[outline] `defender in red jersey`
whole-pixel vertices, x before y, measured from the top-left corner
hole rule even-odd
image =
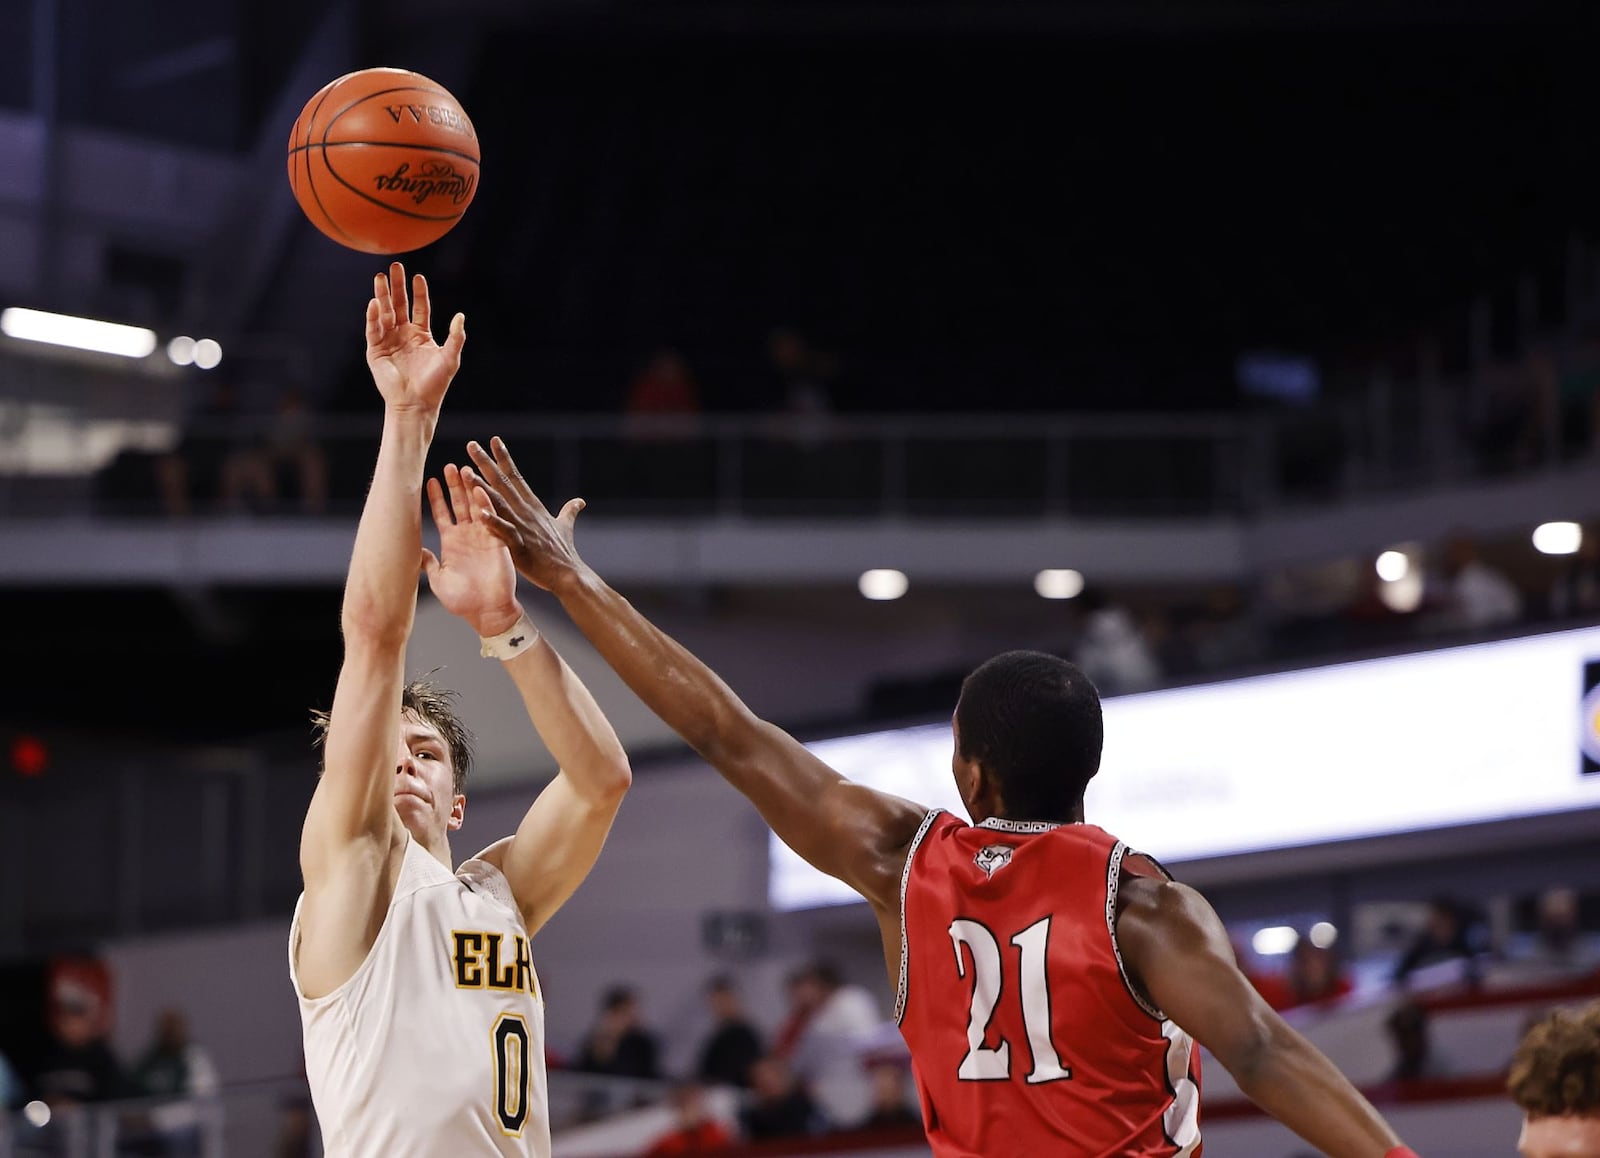
[[[1006,652],[969,675],[955,711],[953,775],[974,825],[845,780],[782,730],[754,716],[714,673],[651,624],[584,564],[573,546],[572,519],[554,519],[523,480],[503,442],[468,448],[496,505],[493,526],[524,576],[559,597],[569,615],[635,693],[758,808],[775,833],[810,864],[855,888],[874,908],[916,1073],[930,1142],[939,1158],[1145,1158],[1200,1155],[1199,1078],[1192,1042],[1204,1043],[1257,1104],[1332,1158],[1401,1158],[1408,1153],[1373,1108],[1325,1058],[1270,1009],[1238,969],[1224,927],[1205,899],[1083,819],[1083,792],[1099,767],[1103,729],[1098,694],[1086,676],[1065,661],[1036,652]]]
[[[927,1131],[937,1153],[1045,1153],[1068,1144],[1073,1154],[1146,1156],[1199,1155],[1199,1058],[1192,1039],[1127,982],[1113,925],[1127,848],[1098,827],[987,820],[974,827],[943,811],[931,812],[912,844],[906,872],[902,969],[896,1017],[913,1056]]]

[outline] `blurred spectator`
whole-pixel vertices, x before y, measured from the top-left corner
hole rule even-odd
[[[1106,696],[1147,690],[1160,684],[1162,672],[1152,650],[1129,611],[1113,604],[1102,589],[1091,587],[1084,590],[1077,603],[1084,622],[1072,659]]]
[[[1290,955],[1288,970],[1282,976],[1267,976],[1254,979],[1257,988],[1272,1007],[1280,1011],[1339,999],[1352,991],[1352,983],[1339,967],[1336,955],[1331,949],[1316,947],[1309,939],[1301,937]]]
[[[751,1070],[751,1081],[754,1098],[740,1116],[745,1135],[752,1140],[794,1137],[816,1132],[819,1126],[816,1107],[782,1058],[770,1055],[757,1061]]]
[[[871,1111],[871,1095],[862,1054],[884,1019],[870,994],[860,986],[844,984],[835,967],[820,961],[803,972],[798,980],[799,1000],[813,1010],[791,1054],[793,1067],[833,1129],[847,1129],[857,1127]]]
[[[267,419],[265,436],[260,442],[231,455],[224,470],[222,500],[226,509],[238,510],[250,507],[271,511],[278,507],[280,475],[287,469],[297,479],[301,509],[311,515],[326,510],[328,482],[327,455],[312,431],[312,414],[302,393],[292,385],[278,393],[272,415]]]
[[[1458,960],[1464,962],[1467,980],[1475,984],[1477,980],[1477,957],[1483,948],[1481,924],[1471,918],[1461,905],[1450,898],[1436,897],[1429,905],[1426,923],[1413,939],[1395,969],[1394,980],[1403,984],[1416,970],[1444,962]]]
[[[750,1083],[749,1069],[763,1053],[760,1037],[743,1012],[737,990],[731,978],[720,976],[710,982],[706,996],[716,1025],[702,1047],[697,1075],[705,1082],[747,1088]]]
[[[828,417],[833,409],[829,386],[837,371],[837,360],[831,355],[815,349],[796,329],[780,326],[770,333],[768,343],[768,355],[777,384],[782,412],[787,418],[791,434],[801,443],[816,443],[826,438]]]
[[[219,1085],[215,1069],[206,1051],[190,1039],[187,1019],[180,1010],[168,1008],[159,1015],[154,1039],[136,1068],[135,1077],[143,1092],[148,1096],[177,1097],[208,1096],[215,1093]]]
[[[921,1117],[913,1107],[913,1100],[908,1089],[907,1074],[904,1066],[896,1063],[879,1063],[871,1067],[872,1099],[872,1110],[862,1127],[871,1129],[888,1128],[922,1125]]]
[[[33,1083],[40,1097],[54,1107],[110,1100],[137,1095],[138,1087],[129,1080],[110,1047],[104,1032],[105,1012],[98,994],[70,984],[54,992],[50,1040]]]
[[[1522,616],[1522,595],[1508,578],[1482,561],[1475,543],[1469,537],[1458,535],[1447,543],[1444,554],[1442,587],[1434,601],[1438,608],[1429,618],[1429,626],[1437,630],[1482,630],[1516,622]]]
[[[1585,527],[1577,554],[1571,557],[1550,592],[1550,613],[1557,617],[1585,617],[1600,614],[1600,533]]]
[[[652,1079],[659,1077],[657,1041],[641,1024],[636,994],[628,987],[618,986],[607,991],[602,1002],[601,1012],[595,1027],[586,1040],[573,1068],[581,1071],[629,1078]]]
[[[1518,1150],[1526,1158],[1600,1158],[1600,1003],[1593,1003],[1579,1012],[1557,1011],[1532,1027],[1524,1037],[1512,1061],[1507,1085],[1510,1095],[1525,1115]]]
[[[701,407],[698,388],[685,359],[675,350],[663,349],[654,353],[630,385],[624,404],[627,438],[642,440],[684,436],[688,431],[672,423],[655,423],[654,419],[692,417],[700,413]]]
[[[199,1110],[193,1099],[212,1097],[218,1092],[219,1084],[214,1066],[206,1052],[191,1041],[186,1017],[178,1010],[168,1008],[159,1015],[154,1039],[135,1071],[135,1082],[144,1096],[174,1099],[168,1103],[151,1109],[147,1116],[147,1151],[170,1156],[199,1155],[202,1146]]]
[[[1389,1078],[1391,1082],[1409,1081],[1443,1075],[1447,1069],[1432,1046],[1429,1016],[1424,1008],[1407,1001],[1392,1011],[1385,1023],[1394,1053],[1394,1065]]]
[[[676,1118],[675,1128],[661,1137],[646,1152],[646,1158],[669,1158],[676,1155],[691,1155],[709,1153],[729,1146],[733,1140],[732,1134],[722,1123],[709,1116],[705,1103],[704,1090],[697,1082],[683,1082],[672,1090],[671,1102]]]
[[[241,412],[238,392],[230,380],[220,379],[212,382],[205,398],[185,422],[183,435],[173,451],[156,459],[154,467],[164,513],[177,519],[192,514],[197,499],[216,501],[222,496],[226,484],[236,487],[238,452],[234,446],[235,431],[230,428],[239,420]]]
[[[789,1006],[789,1011],[775,1036],[771,1053],[786,1059],[791,1058],[808,1023],[815,1012],[816,989],[806,984],[807,968],[792,970],[785,978],[785,991]]]
[[[1547,890],[1539,896],[1534,936],[1525,953],[1517,955],[1509,966],[1521,981],[1588,974],[1600,965],[1600,939],[1583,931],[1580,922],[1580,897],[1573,888],[1560,887]]]

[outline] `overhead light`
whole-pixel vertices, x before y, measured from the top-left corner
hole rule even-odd
[[[1070,569],[1047,569],[1037,572],[1034,581],[1034,588],[1037,594],[1045,599],[1062,600],[1071,599],[1081,593],[1084,587],[1084,577],[1080,572]]]
[[[883,601],[894,600],[903,596],[908,589],[909,584],[907,576],[901,571],[893,569],[872,569],[863,573],[858,582],[858,589],[863,596],[870,600]]]
[[[1293,950],[1299,940],[1299,934],[1294,928],[1287,926],[1274,926],[1257,930],[1252,939],[1252,947],[1259,956],[1271,956],[1287,954]]]
[[[147,357],[156,347],[156,334],[148,329],[18,307],[10,307],[0,312],[0,331],[8,337],[133,358]]]
[[[1583,530],[1579,523],[1567,521],[1544,523],[1535,529],[1532,536],[1533,546],[1540,552],[1547,555],[1569,555],[1577,553],[1581,546],[1583,538]]]
[[[1404,552],[1390,549],[1383,552],[1377,557],[1375,568],[1379,578],[1387,582],[1396,582],[1405,578],[1410,570],[1410,560]]]
[[[180,335],[170,340],[167,346],[167,354],[170,361],[174,364],[180,366],[187,366],[193,364],[195,357],[196,343],[194,339],[185,335]]]
[[[1331,922],[1321,921],[1314,924],[1309,931],[1309,939],[1313,946],[1320,949],[1327,949],[1336,942],[1338,935],[1338,930]]]
[[[50,1106],[45,1101],[35,1100],[27,1103],[22,1112],[25,1119],[29,1124],[37,1128],[42,1128],[48,1125],[51,1120],[52,1114]]]
[[[204,338],[195,343],[193,353],[194,364],[199,368],[208,370],[217,366],[222,359],[222,348],[218,342],[209,338]]]

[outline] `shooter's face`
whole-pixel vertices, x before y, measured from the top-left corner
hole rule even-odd
[[[409,714],[402,717],[394,789],[395,809],[412,836],[424,843],[460,827],[463,818],[465,798],[454,791],[454,774],[449,746],[433,726]]]

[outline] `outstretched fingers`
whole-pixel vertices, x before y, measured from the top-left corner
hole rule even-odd
[[[374,301],[377,307],[376,315],[377,333],[380,338],[395,328],[396,321],[393,296],[391,292],[389,279],[384,275],[380,274],[374,276]]]
[[[495,461],[505,475],[514,480],[526,489],[527,485],[514,461],[506,444],[498,435],[491,438],[491,448],[493,452]]]
[[[477,504],[476,509],[480,511],[486,507],[492,513],[507,515],[511,513],[505,497],[469,466],[462,468],[461,474],[463,479],[472,492],[475,502],[481,496],[482,502]]]
[[[449,492],[451,508],[457,523],[471,522],[472,518],[471,505],[468,501],[467,489],[460,470],[453,464],[447,464],[444,469],[444,480]]]
[[[436,527],[443,529],[452,525],[454,521],[450,507],[446,504],[442,487],[436,478],[428,478],[426,487],[431,513]]]
[[[485,526],[509,549],[514,550],[521,545],[522,539],[517,526],[505,516],[511,514],[503,497],[488,487],[482,479],[468,468],[462,471],[471,488],[474,507],[473,520]]]
[[[431,337],[431,305],[426,277],[419,273],[412,276],[412,298],[411,321]]]
[[[443,348],[452,355],[458,366],[465,339],[465,319],[464,314],[459,312],[452,317],[446,341]]]
[[[475,520],[494,515],[496,510],[493,496],[483,481],[469,466],[462,469],[461,474],[467,488],[472,515]]]
[[[409,317],[410,311],[404,267],[399,261],[390,264],[387,280],[395,324],[403,324]]]
[[[515,496],[523,501],[535,503],[539,501],[519,474],[514,477],[504,469],[497,457],[492,457],[477,441],[468,443],[468,452],[479,469],[486,485],[500,498]],[[512,471],[516,470],[513,462]]]

